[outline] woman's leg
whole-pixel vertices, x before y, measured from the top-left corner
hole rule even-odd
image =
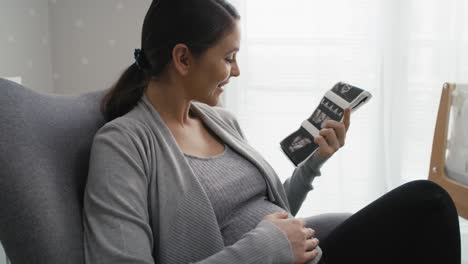
[[[327,213],[325,214],[321,214],[305,218],[304,219],[306,226],[315,230],[315,235],[320,241],[326,238],[336,227],[342,223],[352,215],[351,213]]]
[[[410,263],[439,264],[459,264],[461,260],[460,235],[458,217],[454,204],[447,192],[437,184],[426,180],[420,180],[407,183],[389,192],[356,213],[347,219],[319,243],[323,251],[323,256],[320,263],[327,264],[362,263],[376,263],[383,264],[387,263],[398,264]]]

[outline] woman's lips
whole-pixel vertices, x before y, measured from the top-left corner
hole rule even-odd
[[[230,80],[225,81],[219,84],[218,87],[223,88],[227,83],[228,85],[229,81]]]

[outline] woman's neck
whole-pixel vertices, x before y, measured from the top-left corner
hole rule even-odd
[[[172,128],[184,128],[193,125],[194,119],[190,110],[191,101],[182,86],[183,85],[171,84],[165,82],[152,80],[148,85],[145,94],[153,106],[168,126]]]

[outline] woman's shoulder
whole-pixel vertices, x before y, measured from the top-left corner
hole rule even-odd
[[[101,139],[103,138],[115,141],[124,139],[128,141],[139,142],[146,141],[145,139],[149,134],[149,127],[140,120],[136,119],[129,115],[125,115],[109,121],[105,124],[99,129],[95,135],[94,140]]]
[[[104,130],[107,128],[118,128],[122,130],[135,131],[135,130],[144,129],[145,127],[143,122],[139,120],[134,118],[128,114],[114,119],[104,124],[104,126],[100,129]]]

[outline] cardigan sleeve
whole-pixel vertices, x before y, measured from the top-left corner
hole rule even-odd
[[[203,260],[195,263],[200,264],[230,264],[234,263],[253,264],[277,264],[294,263],[291,246],[287,237],[277,226],[268,221],[263,220],[251,231],[247,233],[238,241],[234,244],[225,248],[219,252]]]
[[[312,183],[316,176],[321,176],[320,167],[325,163],[327,159],[322,158],[315,152],[305,163],[300,166],[295,168],[291,177],[288,178],[283,184],[288,200],[290,206],[291,214],[296,215],[299,210],[309,191],[313,189]]]
[[[89,173],[84,195],[83,221],[84,225],[84,250],[86,263],[123,263],[150,264],[154,263],[152,254],[153,244],[152,231],[150,227],[147,203],[147,190],[148,182],[142,157],[143,153],[138,149],[138,142],[126,131],[122,134],[122,128],[116,125],[108,124],[103,127],[95,137],[91,151]]]

